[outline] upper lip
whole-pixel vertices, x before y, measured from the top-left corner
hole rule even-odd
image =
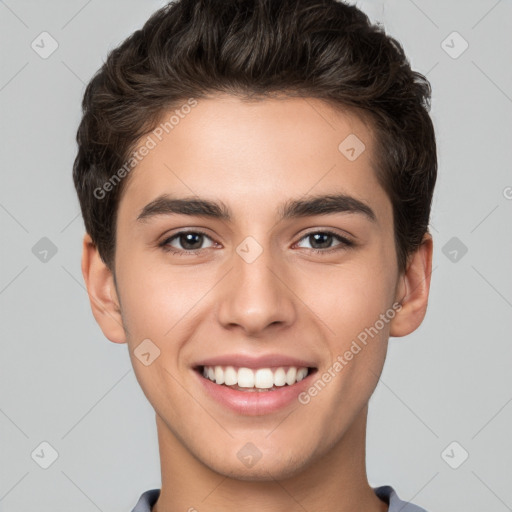
[[[279,354],[268,354],[260,356],[252,356],[245,354],[231,354],[227,355],[220,355],[199,361],[193,367],[212,366],[228,366],[252,368],[285,367],[290,367],[288,366],[315,368],[316,366],[314,362],[306,360]]]

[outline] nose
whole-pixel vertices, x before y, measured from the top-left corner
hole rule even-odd
[[[270,329],[274,329],[291,325],[294,321],[297,313],[292,288],[292,283],[287,283],[288,274],[282,266],[282,262],[272,261],[271,251],[266,249],[253,261],[246,259],[234,250],[232,261],[233,267],[221,284],[218,297],[220,303],[218,309],[218,321],[226,329],[241,329],[247,336],[258,337]]]

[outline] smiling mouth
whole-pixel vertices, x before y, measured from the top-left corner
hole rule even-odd
[[[245,367],[223,366],[199,366],[194,369],[203,377],[218,385],[242,392],[268,392],[291,387],[302,380],[316,372],[317,368],[311,367],[283,366],[279,367],[253,369]]]

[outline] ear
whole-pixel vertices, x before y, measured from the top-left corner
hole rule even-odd
[[[122,320],[121,311],[112,273],[101,258],[98,251],[89,234],[86,233],[83,240],[82,265],[82,272],[88,293],[92,311],[95,319],[105,336],[111,341],[117,343],[126,343],[126,335]]]
[[[426,233],[419,247],[410,257],[406,270],[400,277],[400,281],[397,290],[395,300],[402,303],[402,307],[396,314],[390,324],[390,336],[397,337],[408,335],[417,329],[420,325],[425,317],[429,295],[432,267],[433,242],[431,234]]]

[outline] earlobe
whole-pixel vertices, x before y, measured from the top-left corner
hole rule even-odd
[[[400,279],[400,283],[397,288],[396,301],[402,303],[402,308],[397,313],[391,322],[390,327],[390,336],[397,337],[408,335],[418,328],[424,319],[426,312],[430,287],[432,268],[433,241],[430,234],[426,233],[423,238],[422,242],[418,248],[411,256],[406,270]]]
[[[115,287],[114,280],[112,273],[101,258],[98,251],[89,234],[86,233],[83,240],[82,263],[82,272],[88,293],[93,315],[105,336],[111,341],[117,343],[126,343],[126,335],[122,320],[120,306]]]

